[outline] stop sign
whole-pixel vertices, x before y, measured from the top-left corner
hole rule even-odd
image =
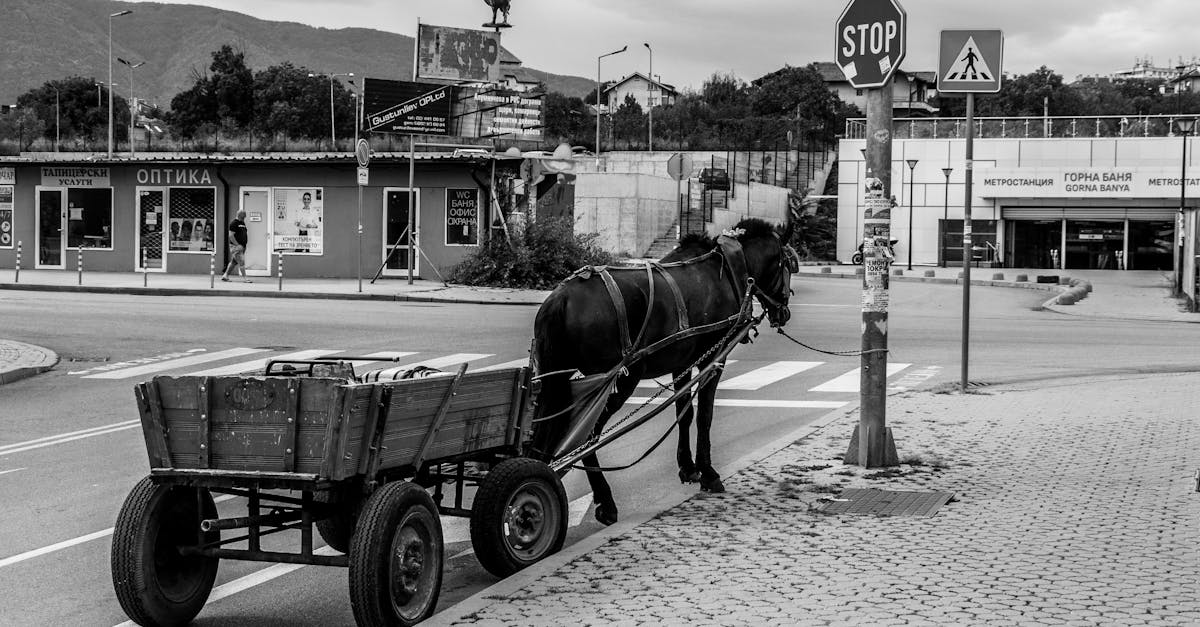
[[[897,0],[850,0],[836,23],[836,61],[850,83],[856,88],[871,88],[882,87],[888,82],[903,59],[906,51],[906,13]]]

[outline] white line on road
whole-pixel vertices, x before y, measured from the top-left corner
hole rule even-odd
[[[824,401],[786,400],[754,399],[723,399],[717,398],[713,404],[719,407],[770,408],[819,409],[835,409],[845,406],[847,402]],[[650,397],[630,397],[625,404],[641,404],[648,401]]]
[[[657,389],[670,384],[674,377],[670,375],[666,375],[653,379],[641,380],[637,385],[638,388],[644,388]],[[726,362],[726,367],[738,363],[738,360],[732,359],[728,359]]]
[[[718,388],[726,390],[757,390],[768,385],[782,380],[788,377],[820,366],[825,362],[793,361],[777,361],[736,377],[720,382]]]
[[[0,446],[0,456],[27,451],[86,438],[134,428],[140,426],[140,420],[132,420],[119,423],[62,434],[40,438],[24,442]]]
[[[848,372],[827,382],[809,390],[811,392],[846,392],[855,393],[860,391],[860,368],[856,368]],[[909,363],[887,363],[887,378],[911,366]]]
[[[363,355],[367,357],[391,361],[413,355],[418,353],[411,351],[382,351]],[[352,363],[356,373],[367,370],[382,362],[367,362],[357,361]]]
[[[474,370],[474,372],[481,372],[528,366],[530,362],[530,358],[526,357],[524,358],[480,368]]]
[[[159,362],[188,356],[190,354],[206,352],[207,348],[196,348],[181,352],[174,352],[156,356],[106,364],[101,366],[90,368],[80,371],[68,371],[67,375],[82,375],[93,372],[105,372]]]
[[[240,347],[222,351],[195,355],[138,366],[89,375],[82,377],[92,379],[123,379],[135,377],[170,369],[180,368],[230,358],[240,357],[257,353],[266,352],[266,349],[259,349]]]
[[[233,375],[248,372],[255,372],[264,370],[268,361],[307,360],[328,355],[338,351],[326,349],[317,349],[294,352],[265,359],[258,359],[196,372],[188,373],[192,376],[210,376]]]
[[[0,475],[3,475],[21,471],[28,469],[26,468],[14,468],[16,469],[12,469],[0,471]]]
[[[484,359],[493,355],[491,354],[457,353],[446,356],[389,368],[379,371],[379,380],[389,379],[397,373],[420,366],[439,369],[472,361],[479,359]]]

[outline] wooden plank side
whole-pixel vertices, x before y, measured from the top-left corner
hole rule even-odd
[[[287,381],[287,407],[284,418],[285,422],[280,445],[284,448],[284,472],[291,472],[295,470],[296,460],[296,422],[299,413],[301,384],[299,380],[293,378]]]
[[[211,415],[213,404],[212,400],[213,396],[212,391],[213,377],[206,377],[200,380],[200,385],[198,389],[198,418],[200,459],[199,463],[202,468],[211,468],[211,449],[212,445],[211,430]]]
[[[170,456],[167,447],[165,433],[155,416],[159,409],[151,406],[151,394],[148,388],[153,383],[141,383],[135,386],[135,395],[150,467],[155,468],[165,468],[170,466]]]
[[[344,411],[343,410],[346,393],[346,386],[340,385],[333,389],[333,398],[327,411],[324,427],[322,431],[323,449],[317,472],[319,476],[326,478],[332,476],[341,450]]]
[[[161,444],[157,445],[166,450],[166,458],[163,463],[163,467],[172,467],[175,463],[171,455],[172,449],[169,438],[170,430],[164,415],[163,405],[157,378],[147,384],[145,389],[154,432],[160,433]]]
[[[373,387],[367,384],[347,387],[342,413],[344,423],[339,437],[340,441],[334,453],[337,457],[330,478],[336,480],[348,478],[358,473],[363,437]]]

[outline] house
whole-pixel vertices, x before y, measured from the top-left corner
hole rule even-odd
[[[610,84],[602,91],[602,103],[607,106],[610,111],[614,111],[621,106],[627,96],[631,94],[644,111],[652,106],[669,105],[674,104],[678,96],[678,92],[670,85],[649,78],[641,73],[637,72]]]
[[[502,46],[499,62],[500,87],[504,89],[519,92],[532,91],[541,85],[541,81],[522,65],[522,61]]]
[[[908,72],[898,69],[894,73],[892,85],[893,117],[922,117],[936,115],[939,110],[926,102],[935,95],[936,81],[936,73],[931,71],[923,72]],[[855,105],[863,112],[866,108],[866,90],[853,87],[838,66],[831,62],[815,62],[814,66],[820,73],[828,87],[846,103]]]

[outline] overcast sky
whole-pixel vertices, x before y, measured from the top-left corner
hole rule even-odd
[[[625,53],[603,59],[602,74],[604,81],[649,68],[649,54],[643,43],[653,46],[654,73],[678,87],[698,88],[713,72],[730,72],[747,82],[785,65],[834,60],[835,24],[847,0],[512,0],[511,28],[504,30],[502,43],[528,66],[549,72],[595,78],[597,56],[630,45]],[[908,53],[900,68],[910,71],[936,71],[940,29],[1002,29],[1005,34],[1004,71],[1025,74],[1045,64],[1069,81],[1078,75],[1103,74],[1132,66],[1136,58],[1150,57],[1158,66],[1174,66],[1181,56],[1189,60],[1200,53],[1194,34],[1200,22],[1200,0],[902,0],[908,16]],[[477,29],[492,16],[483,0],[157,0],[170,4],[198,4],[246,13],[262,19],[299,22],[325,28],[366,27],[413,36],[417,22]]]

